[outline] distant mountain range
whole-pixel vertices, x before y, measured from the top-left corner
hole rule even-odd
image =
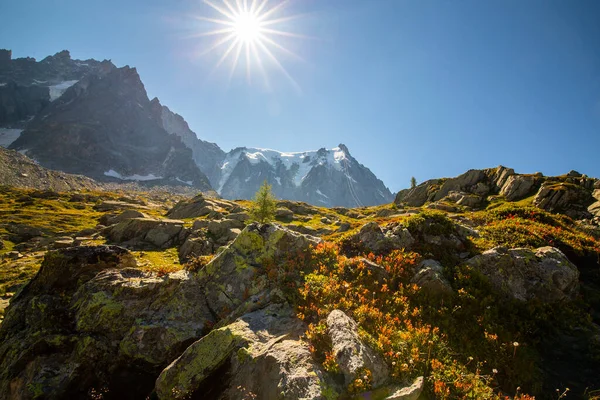
[[[118,68],[110,61],[72,60],[68,51],[63,51],[37,62],[34,58],[12,59],[10,50],[0,50],[0,145],[14,149],[32,158],[44,167],[88,176],[100,181],[139,181],[149,184],[190,186],[202,191],[216,190],[224,198],[250,199],[265,179],[270,183],[276,196],[283,199],[306,201],[315,205],[353,207],[389,203],[395,198],[385,185],[367,168],[352,157],[347,147],[342,144],[332,149],[288,153],[264,149],[240,147],[226,153],[218,145],[201,140],[189,127],[183,117],[173,112],[156,98],[150,100],[136,69],[128,66]]]

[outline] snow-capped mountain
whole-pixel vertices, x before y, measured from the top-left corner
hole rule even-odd
[[[226,153],[215,144],[201,140],[190,128],[183,117],[173,112],[156,98],[150,101],[136,69],[128,67],[118,68],[110,61],[74,60],[66,50],[37,62],[34,58],[12,59],[10,50],[0,50],[0,146],[13,148],[34,159],[44,167],[115,182],[136,181],[151,184],[192,186],[200,190],[216,189],[224,198],[251,199],[265,179],[271,184],[275,195],[282,199],[305,201],[316,205],[354,207],[380,204],[393,201],[393,195],[372,172],[352,157],[344,144],[335,148],[293,153],[264,149],[240,147]]]
[[[215,188],[221,196],[230,199],[251,199],[265,179],[271,185],[277,198],[296,200],[324,206],[345,206],[350,207],[374,205],[389,202],[393,199],[393,195],[381,181],[367,168],[354,159],[345,145],[341,144],[337,147],[329,150],[324,148],[315,151],[297,152],[280,152],[274,150],[242,147],[233,150],[227,154],[222,164],[219,180]]]
[[[0,82],[6,84],[0,87],[3,114],[0,115],[0,126],[4,144],[18,136],[9,146],[36,160],[42,166],[71,173],[86,175],[99,180],[122,181],[138,181],[150,184],[192,186],[200,190],[211,190],[210,182],[193,160],[191,150],[185,146],[180,137],[164,130],[161,114],[157,115],[135,68],[128,67],[118,68],[108,61],[102,62],[72,60],[66,51],[38,62],[32,59],[19,59],[0,62]],[[19,137],[16,133],[15,128],[25,128]],[[21,93],[29,93],[29,97],[22,97]]]

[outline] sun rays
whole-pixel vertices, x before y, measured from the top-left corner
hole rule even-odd
[[[300,87],[279,59],[283,56],[302,61],[302,58],[284,45],[283,39],[300,39],[309,37],[286,30],[286,23],[298,18],[300,15],[284,16],[279,16],[288,4],[289,0],[280,1],[272,0],[203,0],[212,10],[215,16],[195,16],[198,20],[210,23],[215,28],[193,35],[197,37],[215,37],[211,44],[206,47],[199,55],[203,56],[212,53],[220,54],[212,72],[222,68],[229,68],[229,82],[235,73],[244,65],[247,84],[252,82],[254,72],[259,72],[266,86],[270,87],[268,68],[273,67],[277,70],[299,91]]]

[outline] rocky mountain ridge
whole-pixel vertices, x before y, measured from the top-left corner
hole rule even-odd
[[[25,81],[30,80],[29,88],[35,87],[44,89],[44,97],[41,109],[32,116],[20,115],[27,118],[25,129],[9,147],[27,155],[43,166],[51,169],[89,176],[97,180],[118,182],[129,181],[147,181],[159,185],[188,185],[200,190],[210,190],[210,183],[193,161],[191,150],[186,147],[178,136],[167,133],[163,128],[161,116],[155,114],[136,69],[128,67],[117,68],[109,62],[95,63],[72,60],[68,52],[62,52],[37,63],[33,60],[9,62],[4,69],[4,78],[9,78],[14,84],[25,85]],[[80,78],[76,80],[63,81],[55,86],[39,86],[38,71],[43,71],[48,82],[63,79]],[[15,100],[19,96],[6,85],[7,97]]]
[[[101,181],[136,181],[159,185],[186,185],[202,190],[216,189],[223,197],[250,199],[265,179],[273,186],[275,194],[281,198],[328,206],[364,206],[391,202],[392,195],[382,182],[368,169],[354,159],[345,146],[340,145],[338,149],[291,153],[241,147],[226,153],[215,144],[201,140],[189,127],[183,117],[173,112],[156,98],[149,101],[145,89],[135,68],[118,68],[109,61],[73,60],[67,50],[38,62],[30,58],[12,60],[10,52],[5,50],[0,53],[0,145],[13,148],[29,155],[45,167],[88,176]],[[333,157],[333,153],[342,154],[338,160]]]
[[[241,147],[233,150],[226,155],[220,170],[217,191],[224,197],[230,199],[247,199],[252,197],[264,180],[272,185],[273,192],[278,198],[295,200],[328,207],[339,206],[355,207],[382,204],[391,201],[392,195],[385,185],[367,168],[354,159],[345,145],[341,144],[337,147],[329,150],[324,148],[314,151],[287,153],[273,150]]]
[[[480,170],[470,170],[454,178],[433,179],[422,183],[414,188],[402,190],[396,195],[395,204],[421,207],[425,205],[429,208],[451,211],[456,210],[457,206],[469,209],[479,209],[483,208],[500,197],[508,201],[518,201],[533,196],[532,200],[534,205],[548,211],[564,213],[575,219],[597,219],[600,215],[600,205],[598,201],[600,197],[600,179],[592,178],[573,170],[563,176],[549,177],[545,176],[541,173],[531,174],[517,174],[512,168],[500,167]]]

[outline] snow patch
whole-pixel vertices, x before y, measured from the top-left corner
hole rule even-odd
[[[318,194],[328,199],[329,199],[329,197],[321,192],[318,188],[316,191],[317,195]]]
[[[6,86],[8,84],[6,83],[0,83],[0,87]]]
[[[149,181],[154,180],[163,179],[163,177],[156,176],[152,174],[144,175],[138,175],[136,174],[128,176],[123,176],[117,172],[111,169],[111,170],[104,172],[104,176],[112,177],[123,180],[144,181]]]
[[[70,80],[72,81],[67,81],[59,82],[61,83],[55,85],[49,86],[50,101],[54,101],[63,95],[66,90],[78,82],[78,80]]]
[[[275,179],[280,186],[281,186],[281,178],[279,177],[275,177]]]
[[[186,185],[191,186],[193,185],[193,181],[184,181],[177,177],[176,178],[176,179],[178,182],[186,184]]]
[[[19,137],[23,131],[22,129],[12,129],[0,128],[0,146],[5,147],[7,147],[19,138]]]

